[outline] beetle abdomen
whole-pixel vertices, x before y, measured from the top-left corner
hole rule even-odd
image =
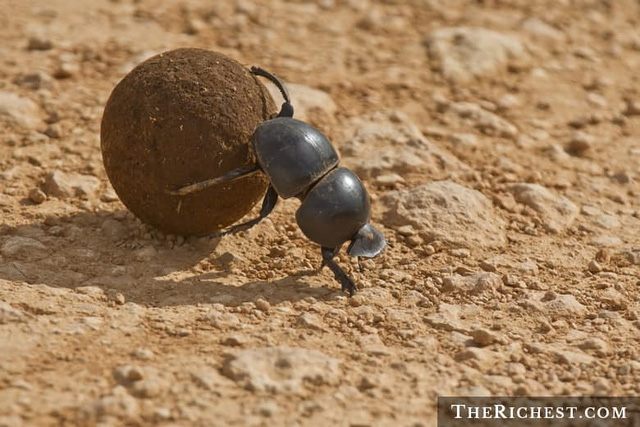
[[[362,226],[369,222],[370,214],[370,203],[368,195],[362,183],[355,173],[345,168],[338,168],[330,172],[317,183],[309,192],[296,213],[296,219],[303,233],[311,240],[324,247],[336,248],[352,238]]]
[[[287,117],[280,117],[265,122],[256,128],[252,138],[253,147],[259,164],[269,178],[278,195],[285,199],[300,194],[337,165],[339,161],[337,153],[325,135],[313,127],[301,121]]]

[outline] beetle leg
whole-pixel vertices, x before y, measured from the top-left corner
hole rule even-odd
[[[198,192],[215,185],[231,182],[237,179],[252,175],[260,170],[256,164],[248,168],[238,168],[230,171],[219,177],[188,185],[173,190],[169,190],[168,193],[172,195],[183,196],[193,193]]]
[[[214,237],[219,237],[235,233],[241,231],[247,230],[259,223],[259,222],[270,214],[276,205],[278,199],[278,195],[273,186],[270,185],[263,200],[262,208],[258,217],[252,220],[233,226],[222,232],[214,234]]]
[[[339,251],[340,249],[340,247],[336,247],[338,248],[333,249],[331,258],[325,258],[324,255],[320,266],[318,270],[319,271],[326,266],[327,266],[327,259],[331,259],[335,257]]]
[[[364,268],[362,264],[361,265],[360,257],[357,257],[356,255],[356,262],[357,262],[360,273],[362,273],[364,272]]]
[[[333,259],[336,254],[336,249],[322,247],[323,266],[325,265],[329,267],[334,274],[336,280],[341,283],[341,291],[348,291],[350,296],[353,296],[355,292],[355,285],[351,278],[349,277]]]
[[[254,75],[261,76],[269,79],[280,91],[285,101],[282,105],[279,113],[276,117],[293,117],[294,111],[288,92],[284,84],[273,74],[259,67],[251,66],[251,71]]]

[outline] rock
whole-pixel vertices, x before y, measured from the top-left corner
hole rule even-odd
[[[593,395],[597,396],[601,396],[610,395],[611,389],[612,388],[610,383],[607,379],[603,377],[598,377],[594,383]]]
[[[405,115],[391,110],[383,110],[377,112],[352,118],[344,126],[344,131],[338,141],[338,145],[344,158],[345,163],[364,179],[372,179],[382,175],[396,174],[401,176],[406,173],[430,171],[435,174],[469,171],[469,167],[463,163],[454,156],[432,144]]]
[[[73,77],[79,74],[81,70],[80,64],[75,56],[76,55],[63,55],[59,60],[59,62],[54,72],[53,73],[53,77],[57,79],[65,79]]]
[[[231,384],[228,379],[221,375],[217,370],[211,369],[207,369],[191,373],[191,378],[194,383],[198,386],[206,390],[213,391],[218,391],[222,385]]]
[[[460,258],[467,258],[471,256],[471,253],[469,249],[463,248],[459,248],[457,249],[453,249],[449,252],[452,256]]]
[[[479,145],[478,137],[474,134],[470,133],[455,133],[450,136],[451,143],[456,146],[460,149],[470,150],[478,147]]]
[[[552,348],[550,353],[554,355],[558,358],[559,362],[572,366],[577,365],[585,365],[589,366],[593,364],[596,360],[591,356],[586,354],[578,351],[571,351],[569,350]]]
[[[633,265],[640,265],[640,250],[628,250],[624,252],[624,253],[629,263]]]
[[[626,108],[623,114],[627,116],[636,116],[640,115],[640,100],[627,100],[626,103]]]
[[[112,241],[116,242],[124,239],[128,237],[129,233],[128,229],[125,225],[118,221],[114,219],[107,219],[101,224],[101,229],[102,233]]]
[[[476,77],[490,75],[504,69],[513,60],[521,60],[527,57],[525,49],[521,42],[516,38],[483,28],[475,27],[450,27],[436,30],[429,35],[426,42],[431,60],[437,63],[445,78],[458,83],[471,81]]]
[[[281,412],[281,409],[277,402],[273,400],[269,400],[265,401],[259,402],[256,406],[254,410],[255,413],[263,417],[271,417],[280,412]]]
[[[46,174],[44,190],[49,195],[61,198],[73,197],[90,198],[95,198],[100,187],[100,180],[94,176],[88,175],[84,175],[72,172],[68,173],[57,170]]]
[[[619,220],[615,215],[606,214],[602,213],[604,214],[597,216],[594,220],[594,224],[599,227],[605,229],[614,229],[618,228],[622,225]]]
[[[392,228],[408,225],[412,225],[421,237],[428,243],[436,240],[444,242],[454,247],[481,248],[491,248],[502,247],[506,244],[505,223],[496,213],[490,201],[480,192],[449,181],[437,181],[407,190],[390,193],[382,199],[388,209],[382,222]]]
[[[463,128],[474,128],[488,135],[509,138],[515,138],[518,134],[518,128],[514,125],[506,120],[474,103],[465,102],[443,104],[441,112],[446,113],[452,122],[451,125]]]
[[[534,305],[538,307],[541,311],[545,312],[552,316],[557,316],[561,317],[568,316],[581,316],[585,314],[587,310],[585,306],[575,299],[577,298],[570,294],[563,294],[559,295],[547,293],[542,296],[532,298],[535,300]],[[536,293],[539,295],[542,293]]]
[[[233,347],[238,347],[246,345],[249,341],[249,338],[245,335],[237,334],[233,334],[223,339],[221,343],[226,346]]]
[[[472,275],[464,276],[457,274],[443,278],[443,292],[454,291],[476,294],[479,294],[500,289],[503,283],[500,277],[496,274],[488,272],[481,272]]]
[[[132,383],[140,380],[144,378],[144,374],[142,369],[138,366],[126,365],[122,365],[117,367],[113,370],[113,374],[114,378],[117,382],[126,386]]]
[[[133,396],[129,395],[126,389],[122,385],[114,388],[112,394],[101,397],[93,401],[89,406],[85,407],[83,411],[86,417],[93,419],[100,419],[108,417],[112,417],[119,418],[123,420],[133,420],[139,415],[140,409],[137,401]]]
[[[222,313],[214,311],[207,316],[207,320],[211,323],[211,325],[219,329],[226,330],[231,329],[235,329],[241,325],[240,321],[238,317],[234,314],[230,313]]]
[[[108,187],[102,195],[101,198],[100,196],[101,201],[109,203],[118,201],[119,199],[113,188],[109,185]]]
[[[41,122],[40,115],[40,107],[33,101],[11,92],[6,92],[0,91],[0,121],[6,121],[29,129],[33,129],[39,126]]]
[[[473,341],[480,346],[484,347],[490,345],[499,340],[498,335],[493,331],[482,328],[473,330],[472,335]]]
[[[517,202],[527,205],[539,214],[547,231],[554,233],[560,232],[568,228],[574,221],[578,213],[578,208],[570,200],[563,196],[556,195],[541,185],[525,183],[510,185],[509,189],[513,194]]]
[[[27,237],[15,236],[11,236],[4,242],[0,248],[0,254],[5,257],[11,259],[16,259],[26,261],[35,261],[47,257],[49,253],[45,245],[35,239]]]
[[[485,271],[494,273],[498,271],[498,267],[496,262],[492,259],[488,259],[490,260],[485,260],[480,263],[479,266]]]
[[[131,356],[136,359],[141,360],[149,360],[153,359],[154,355],[153,351],[147,348],[136,348],[131,352]]]
[[[426,323],[437,329],[448,331],[454,331],[466,334],[471,334],[472,330],[476,328],[476,318],[479,314],[479,310],[477,306],[473,305],[464,305],[440,303],[437,313],[430,315],[425,318]]]
[[[583,350],[593,350],[597,353],[601,355],[606,355],[611,353],[610,347],[604,340],[595,337],[591,337],[586,339],[578,344],[578,347]]]
[[[52,41],[47,38],[39,36],[30,37],[27,45],[27,49],[33,51],[44,51],[52,49],[53,45]]]
[[[385,174],[377,176],[375,180],[376,183],[383,186],[389,186],[391,187],[396,185],[394,184],[403,183],[405,179],[401,176],[395,173],[388,173],[390,174]]]
[[[329,94],[323,91],[299,84],[291,83],[285,83],[295,109],[295,118],[302,121],[308,122],[318,114],[321,114],[332,119],[337,111],[337,106]],[[276,105],[280,105],[283,101],[282,96],[277,88],[273,85],[269,84],[267,87],[272,97],[275,101]]]
[[[388,346],[386,346],[378,334],[368,334],[358,337],[357,342],[361,349],[363,353],[375,357],[384,356],[388,356],[394,353]]]
[[[607,235],[604,235],[593,238],[589,243],[594,246],[599,247],[617,247],[623,245],[622,241],[619,237],[615,236]]]
[[[455,355],[455,360],[459,362],[465,361],[469,361],[470,364],[480,371],[484,372],[495,367],[499,363],[504,360],[504,356],[499,353],[486,349],[471,347],[460,352]]]
[[[536,18],[531,17],[524,20],[521,25],[522,29],[533,36],[540,39],[546,39],[557,42],[562,42],[566,39],[566,35],[561,31],[553,27],[545,22],[540,20]]]
[[[27,315],[22,311],[18,309],[13,307],[9,304],[3,301],[0,301],[0,325],[9,323],[18,322],[23,322],[27,319]]]
[[[28,196],[29,199],[36,204],[40,204],[44,202],[46,199],[46,195],[43,191],[38,188],[34,188],[29,191]]]
[[[513,94],[509,93],[500,97],[496,102],[497,107],[501,110],[508,110],[512,109],[521,105],[521,100]]]
[[[269,347],[243,350],[225,360],[222,373],[229,378],[239,383],[248,389],[254,391],[265,391],[275,393],[281,392],[299,394],[304,393],[306,384],[310,383],[315,385],[330,384],[336,384],[342,376],[338,360],[328,356],[319,351],[300,348],[282,347]]]
[[[582,156],[589,150],[593,147],[595,140],[593,136],[581,131],[577,131],[573,136],[569,144],[567,151],[572,154],[578,156]]]
[[[267,301],[262,298],[258,298],[255,302],[256,308],[261,311],[267,313],[271,310],[271,304]]]
[[[20,74],[13,79],[13,83],[21,87],[32,90],[47,89],[51,89],[54,85],[54,81],[52,77],[45,72],[41,71]]]
[[[590,261],[588,265],[588,271],[592,273],[596,274],[602,271],[603,270],[601,265],[594,259]]]
[[[133,254],[134,259],[141,262],[148,262],[153,260],[157,258],[158,254],[157,250],[152,246],[149,245],[140,249],[136,250]],[[115,240],[119,240],[122,238],[127,237],[128,233],[125,226],[124,233],[116,229],[111,231],[116,231],[115,237],[119,237],[119,234],[123,236]],[[112,234],[105,232],[103,227],[103,232],[106,234]],[[104,227],[104,222],[102,226]]]
[[[304,313],[298,317],[298,326],[303,328],[310,329],[318,331],[325,331],[326,328],[323,322],[317,315],[310,313]]]
[[[607,306],[608,309],[613,310],[623,310],[627,308],[628,304],[624,295],[620,293],[620,292],[613,288],[607,288],[603,293],[598,296],[598,300]]]
[[[170,420],[172,416],[172,412],[170,408],[162,407],[158,407],[153,410],[153,417],[157,422],[157,420],[166,421]]]
[[[152,378],[150,379],[145,379],[135,382],[132,387],[131,391],[134,396],[147,399],[159,396],[167,387],[167,383],[157,378]]]

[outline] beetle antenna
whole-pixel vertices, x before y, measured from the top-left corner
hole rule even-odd
[[[282,105],[278,117],[293,117],[294,110],[287,90],[283,83],[273,74],[259,67],[251,66],[251,72],[255,75],[261,76],[268,79],[278,88],[282,95],[285,101]]]

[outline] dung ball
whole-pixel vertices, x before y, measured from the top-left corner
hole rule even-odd
[[[255,174],[184,196],[175,196],[168,192],[183,186],[218,177],[234,169],[250,167],[255,161],[250,145],[251,134],[258,125],[274,116],[276,108],[266,88],[245,66],[219,53],[193,48],[185,48],[166,52],[148,59],[136,67],[117,84],[106,104],[101,125],[101,147],[105,169],[112,186],[126,207],[144,222],[167,233],[189,235],[201,235],[213,233],[238,221],[262,198],[268,184],[263,174]]]

